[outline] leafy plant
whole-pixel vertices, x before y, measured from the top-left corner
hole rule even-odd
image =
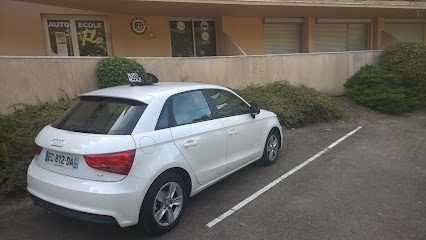
[[[259,107],[276,113],[279,119],[281,124],[289,128],[294,127],[298,127],[317,122],[336,120],[343,118],[343,113],[339,105],[331,98],[312,89],[305,86],[293,86],[288,83],[283,81],[260,86],[261,85],[254,85],[241,89],[235,90],[240,96],[249,101],[256,101],[259,105]]]
[[[426,46],[420,43],[400,42],[402,43],[397,43],[386,48],[379,57],[379,65],[381,69],[387,72],[395,74],[400,82],[406,87],[411,89],[421,99],[426,102]]]
[[[145,73],[144,67],[133,59],[124,58],[120,57],[111,57],[102,60],[97,64],[96,72],[98,79],[98,87],[103,88],[115,86],[128,84],[128,80],[125,74],[131,72],[136,72]]]
[[[422,104],[415,95],[413,91],[400,84],[397,77],[393,74],[387,73],[370,65],[366,65],[360,69],[357,73],[347,80],[347,81],[344,85],[348,95],[357,102],[369,107],[383,112],[397,114],[414,110],[416,108]]]
[[[62,99],[56,102],[39,104],[34,106],[26,105],[23,109],[18,109],[13,113],[6,115],[0,117],[0,142],[0,191],[9,192],[26,187],[26,172],[29,164],[33,156],[32,151],[32,147],[36,136],[41,129],[52,122],[75,102],[75,99]]]

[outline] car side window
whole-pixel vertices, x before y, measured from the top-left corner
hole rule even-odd
[[[239,115],[247,114],[249,113],[249,109],[246,103],[240,99],[240,98],[229,92],[223,90],[215,89],[208,89],[210,90],[206,90],[207,95],[210,97],[217,110],[219,117],[221,118]]]
[[[177,125],[181,125],[210,120],[212,119],[212,115],[211,111],[202,91],[193,91],[189,92],[181,93],[180,94],[173,96],[173,114]]]
[[[171,124],[170,123],[170,108],[169,99],[164,105],[164,106],[161,112],[155,129],[157,130],[166,129],[164,128],[169,128]]]

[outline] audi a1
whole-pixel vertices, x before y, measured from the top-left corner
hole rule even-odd
[[[164,234],[177,225],[182,216],[189,197],[194,195],[218,181],[247,165],[256,161],[264,165],[271,165],[276,161],[282,142],[282,129],[275,114],[265,110],[260,110],[255,103],[250,104],[231,90],[218,86],[205,84],[182,82],[176,83],[153,83],[136,74],[136,78],[128,73],[130,85],[101,89],[80,95],[78,101],[53,123],[43,128],[35,139],[34,155],[27,174],[28,190],[34,203],[51,211],[79,219],[93,222],[118,224],[123,227],[139,224],[148,234]]]

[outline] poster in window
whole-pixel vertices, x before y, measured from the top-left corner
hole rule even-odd
[[[108,56],[107,46],[106,39],[105,26],[104,21],[94,21],[88,20],[86,21],[75,21],[77,34],[79,51],[81,56]]]
[[[71,35],[70,30],[70,22],[67,20],[47,20],[48,33],[49,37],[51,56],[73,56],[73,52]]]
[[[194,21],[194,38],[195,42],[196,56],[202,57],[203,56],[217,56],[216,49],[215,23],[214,21]]]
[[[173,57],[194,57],[193,39],[192,22],[190,21],[170,21],[169,23],[170,29],[170,33],[172,52]]]

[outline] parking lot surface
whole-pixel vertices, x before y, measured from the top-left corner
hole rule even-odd
[[[314,125],[284,132],[284,145],[276,164],[268,167],[252,164],[191,198],[187,204],[184,216],[178,226],[166,235],[155,237],[146,236],[144,232],[135,227],[128,228],[83,222],[52,214],[39,207],[32,206],[27,198],[1,205],[0,216],[0,239],[181,239],[387,239],[426,239],[426,114],[424,111],[414,115],[381,119],[358,119],[350,121]],[[360,125],[360,130],[264,193],[227,218],[210,228],[205,225],[254,193],[319,152]]]

